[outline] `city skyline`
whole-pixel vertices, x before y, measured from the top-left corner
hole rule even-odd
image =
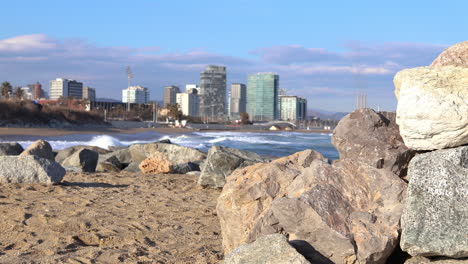
[[[79,5],[49,1],[29,1],[27,9],[21,8],[24,3],[6,2],[3,7],[6,12],[0,39],[0,80],[20,86],[38,81],[43,84],[46,91],[48,82],[58,76],[77,80],[97,89],[97,96],[119,99],[121,90],[127,87],[125,67],[130,65],[134,73],[133,83],[151,88],[151,100],[161,100],[164,86],[173,84],[181,87],[188,83],[197,83],[201,71],[209,64],[227,66],[227,85],[247,82],[247,76],[254,73],[272,71],[281,75],[281,87],[307,99],[310,107],[334,111],[349,111],[354,110],[357,90],[366,91],[368,106],[392,111],[396,107],[392,78],[400,69],[428,65],[444,48],[464,40],[462,35],[468,24],[462,13],[467,4],[460,0],[453,4],[394,1],[388,4],[365,1],[340,3],[339,9],[333,3],[315,3],[300,1],[293,4],[279,2],[266,5],[266,1],[234,1],[218,6],[214,0],[186,4],[187,8],[179,9],[174,2],[138,1],[133,7],[122,1],[114,1],[111,7],[105,2],[82,1]],[[199,13],[203,9],[212,15],[187,21],[191,14]],[[119,19],[129,12],[138,14],[138,19]],[[437,18],[442,10],[448,14],[443,21]],[[228,19],[234,14],[240,14],[241,20]],[[398,20],[388,18],[398,12]],[[69,22],[58,25],[57,18]],[[59,12],[73,7],[74,12]],[[20,16],[35,19],[16,19]]]

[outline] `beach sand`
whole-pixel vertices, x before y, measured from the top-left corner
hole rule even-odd
[[[60,185],[22,185],[18,184],[2,185],[0,189],[0,263],[219,263],[223,257],[222,252],[220,228],[215,208],[220,191],[211,189],[202,189],[196,185],[197,176],[187,175],[145,175],[138,173],[106,173],[86,174],[68,173]]]

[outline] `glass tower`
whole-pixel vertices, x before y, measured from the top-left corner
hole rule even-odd
[[[209,65],[204,71],[200,73],[200,116],[204,118],[210,118],[211,120],[218,119],[224,117],[226,110],[226,67],[222,66]]]
[[[247,92],[247,112],[249,115],[251,120],[260,121],[270,121],[279,119],[279,99],[278,95],[279,85],[279,75],[272,73],[257,73],[248,77]]]

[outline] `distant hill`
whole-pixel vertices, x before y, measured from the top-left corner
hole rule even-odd
[[[313,109],[308,109],[308,115],[310,116],[314,116],[318,117],[323,120],[326,119],[335,120],[339,120],[349,113],[345,112],[333,112],[325,110],[319,109],[315,109],[311,108]]]

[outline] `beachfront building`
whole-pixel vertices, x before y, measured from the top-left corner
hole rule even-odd
[[[148,88],[137,85],[138,86],[130,86],[129,88],[122,90],[122,102],[126,103],[147,104],[149,100],[149,93]]]
[[[70,97],[76,99],[82,99],[83,95],[83,83],[68,79],[61,78],[57,78],[57,79],[50,81],[50,100],[57,100],[61,97]]]
[[[270,121],[279,119],[279,115],[280,107],[278,94],[279,80],[279,75],[268,72],[266,73],[259,73],[248,76],[247,91],[247,111],[252,121]]]
[[[92,101],[96,101],[96,90],[93,88],[89,87],[85,86],[87,87],[83,87],[83,99],[88,100],[92,102]]]
[[[247,99],[246,90],[246,85],[241,83],[232,83],[231,86],[229,100],[229,109],[230,117],[233,118],[238,118],[240,117],[240,113],[245,112],[246,112],[246,103]]]
[[[163,103],[164,107],[168,107],[166,106],[170,105],[176,104],[176,94],[181,92],[179,88],[179,87],[172,85],[168,86],[167,85],[164,89],[164,94]]]
[[[195,93],[191,93],[185,92],[187,93],[177,93],[176,98],[176,100],[180,110],[182,111],[182,114],[186,116],[197,117],[199,116],[199,96]]]
[[[204,71],[200,73],[200,116],[205,119],[215,120],[218,119],[218,120],[224,117],[226,112],[226,67],[222,66],[209,65]]]
[[[304,120],[306,119],[307,107],[307,100],[304,98],[296,96],[290,96],[284,95],[279,97],[280,99],[280,119],[283,120],[287,121]]]

